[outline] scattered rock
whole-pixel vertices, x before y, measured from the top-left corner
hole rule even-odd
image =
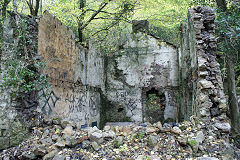
[[[103,129],[104,131],[108,131],[112,128],[108,125],[107,125],[106,126],[105,125]]]
[[[196,141],[200,144],[204,141],[205,137],[202,131],[198,131],[196,137]]]
[[[97,144],[94,140],[94,142],[91,142],[91,145],[94,150],[97,151],[101,148],[100,147],[98,144],[98,142]]]
[[[66,156],[62,155],[56,154],[53,159],[54,160],[65,160]]]
[[[233,148],[230,147],[226,149],[222,152],[222,160],[234,160],[235,152]]]
[[[109,132],[103,132],[102,135],[103,138],[110,138],[114,139],[116,136],[115,132],[111,131],[107,131]]]
[[[187,145],[187,137],[186,137],[183,135],[180,136],[179,135],[177,139],[180,145],[185,146]]]
[[[158,143],[158,137],[153,135],[150,135],[148,141],[148,145],[152,147],[156,146]]]
[[[72,156],[76,159],[127,159],[131,158],[132,159],[144,158],[159,159],[186,159],[190,157],[194,159],[198,157],[203,158],[208,158],[231,159],[232,155],[238,152],[225,152],[230,145],[226,135],[229,133],[219,134],[221,130],[213,126],[209,127],[208,125],[201,122],[195,118],[190,121],[185,121],[182,123],[172,123],[174,122],[165,123],[163,128],[160,123],[151,124],[146,122],[146,128],[139,124],[134,124],[123,126],[111,126],[111,129],[105,128],[108,131],[102,131],[95,127],[90,127],[82,130],[71,127],[71,125],[66,126],[64,130],[58,125],[54,125],[41,128],[35,128],[33,131],[33,137],[28,139],[20,146],[4,151],[0,155],[3,160],[10,160],[12,155],[22,159],[31,159],[26,156],[34,156],[38,158],[44,157],[44,159],[65,160],[70,160]],[[204,157],[203,153],[207,152],[211,152],[211,157]],[[31,155],[25,154],[27,153],[34,153]],[[169,131],[165,129],[169,127]],[[198,152],[199,149],[202,152]]]
[[[63,140],[58,141],[56,144],[55,142],[55,146],[61,148],[65,147],[65,141]]]
[[[94,132],[92,133],[90,133],[89,139],[91,140],[89,141],[94,141],[98,143],[99,144],[103,142],[103,134],[102,133]]]
[[[230,132],[231,128],[230,124],[228,123],[222,123],[216,122],[215,124],[216,128],[217,128],[223,131],[224,132]]]
[[[20,159],[25,160],[25,159],[30,160],[36,159],[36,155],[32,152],[26,151],[24,151],[20,157]]]
[[[73,132],[73,127],[70,125],[69,125],[61,132],[64,134],[68,136],[72,136]]]
[[[174,127],[173,128],[174,133],[181,134],[182,132],[180,128],[176,126]]]
[[[90,143],[91,145],[90,141],[86,140],[85,139],[82,143],[82,148],[85,149],[89,149],[90,147]]]
[[[45,145],[49,146],[53,144],[53,142],[51,138],[52,137],[46,137],[48,138],[41,139],[41,143]]]
[[[155,126],[161,131],[163,131],[164,130],[161,122],[157,122]]]
[[[146,129],[145,133],[148,134],[155,133],[159,131],[159,129],[154,127],[146,127]]]
[[[35,146],[33,153],[37,156],[39,156],[44,157],[42,156],[46,155],[47,152],[44,146],[42,145],[37,145],[39,144],[35,145]]]
[[[119,148],[123,143],[124,137],[122,136],[118,136],[114,142],[114,146],[117,148]]]
[[[59,151],[58,150],[54,150],[50,152],[43,157],[43,160],[52,160],[54,157]]]
[[[70,137],[68,137],[67,139],[66,137],[65,143],[67,147],[73,148],[74,147],[78,144],[78,140],[74,138]]]
[[[61,124],[60,124],[62,128],[65,128],[69,125],[71,124],[67,121],[61,121]]]
[[[198,157],[198,160],[220,160],[218,158],[212,157]]]
[[[54,118],[52,122],[54,123],[52,124],[59,125],[61,124],[61,119],[59,118]]]
[[[51,135],[53,136],[51,137],[53,141],[55,141],[60,137],[58,135],[54,134],[55,135]]]

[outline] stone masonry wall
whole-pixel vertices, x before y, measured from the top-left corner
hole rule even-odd
[[[178,68],[177,49],[173,46],[164,43],[160,43],[156,38],[140,33],[129,35],[129,39],[123,44],[123,49],[111,56],[105,55],[99,51],[92,40],[89,45],[89,49],[85,49],[76,43],[74,35],[72,31],[64,25],[56,18],[45,12],[39,23],[39,47],[38,51],[47,63],[47,67],[46,71],[49,77],[51,85],[50,93],[45,90],[40,91],[39,95],[41,95],[40,108],[45,115],[52,117],[60,117],[65,120],[70,120],[76,122],[79,127],[86,126],[90,126],[93,124],[99,124],[100,116],[102,121],[139,121],[137,122],[156,120],[160,120],[159,117],[163,120],[175,121],[177,116],[177,103],[176,105],[178,86]],[[158,91],[157,95],[162,96],[162,107],[156,108],[155,113],[162,113],[162,116],[157,115],[146,114],[149,110],[146,102],[149,98],[149,93]]]
[[[18,89],[7,87],[9,86],[3,86],[3,89],[1,86],[0,91],[0,150],[8,148],[17,145],[22,141],[28,136],[28,128],[30,125],[23,124],[25,123],[22,122],[27,120],[25,116],[26,116],[26,106],[19,103],[16,96],[14,98],[12,95],[13,93],[17,93]],[[3,39],[2,48],[1,46],[2,51],[0,63],[1,70],[0,75],[0,83],[2,86],[3,82],[3,77],[6,71],[6,69],[5,68],[10,58],[11,60],[12,55],[16,54],[15,50],[16,46],[16,35],[14,35],[16,27],[15,20],[12,16],[8,16],[8,18],[4,21],[3,30]],[[36,22],[28,26],[34,28]],[[29,112],[31,109],[33,108],[28,108]],[[34,115],[34,113],[31,114]],[[20,112],[19,110],[20,107]]]
[[[191,115],[195,115],[204,119],[208,121],[214,118],[220,121],[226,119],[226,101],[225,96],[223,90],[223,84],[220,70],[218,62],[216,60],[216,49],[215,26],[214,22],[215,16],[214,12],[211,8],[205,7],[195,7],[189,11],[188,15],[188,19],[187,23],[183,24],[181,34],[182,32],[181,44],[180,65],[182,97],[181,113],[183,118],[188,120]]]
[[[43,90],[39,92],[40,97],[41,97],[39,109],[46,115],[50,117],[61,118],[61,119],[75,122],[79,128],[99,124],[100,116],[100,94],[94,86],[99,86],[91,81],[90,78],[94,79],[94,73],[87,78],[87,74],[90,70],[89,67],[93,68],[92,63],[96,69],[97,67],[94,58],[89,61],[88,50],[79,45],[75,40],[75,36],[72,30],[71,30],[61,23],[58,19],[51,15],[46,11],[40,20],[39,25],[39,35],[38,52],[44,59],[47,65],[45,72],[48,74],[51,86],[50,91]],[[87,82],[91,82],[92,86],[88,86]]]
[[[176,105],[178,86],[178,67],[177,52],[176,48],[163,42],[161,44],[156,38],[140,33],[135,33],[128,36],[128,40],[124,42],[123,47],[119,52],[107,57],[107,66],[105,69],[107,74],[106,83],[107,84],[105,94],[107,98],[113,105],[109,111],[117,115],[121,113],[126,115],[132,121],[136,121],[140,122],[145,121],[157,121],[161,120],[163,121],[168,120],[175,121],[177,112],[177,103]],[[157,95],[161,95],[164,100],[164,104],[160,104],[154,111],[155,115],[146,114],[149,110],[146,102],[151,91]],[[117,116],[115,119],[113,118],[108,119],[108,121],[113,121],[122,116]],[[111,117],[109,112],[105,117]]]
[[[216,41],[214,27],[214,22],[215,16],[212,9],[205,7],[195,7],[188,12],[188,22],[182,25],[181,32],[181,47],[179,50],[174,46],[164,42],[160,42],[154,37],[141,33],[136,32],[128,36],[127,41],[121,40],[119,51],[111,55],[105,55],[98,50],[93,41],[90,42],[89,49],[84,48],[76,42],[74,33],[57,19],[46,11],[43,15],[39,22],[38,43],[38,54],[43,57],[47,67],[44,71],[48,76],[50,85],[50,89],[43,89],[38,92],[39,100],[38,110],[43,113],[46,117],[55,118],[59,118],[63,120],[75,122],[79,128],[84,128],[88,126],[95,126],[108,121],[131,121],[144,122],[148,121],[153,123],[158,121],[165,122],[189,119],[193,114],[209,122],[213,117],[218,126],[224,126],[223,129],[229,126],[229,124],[221,125],[226,119],[226,100],[223,91],[223,85],[219,65],[216,60]],[[15,107],[16,105],[12,96],[6,91],[1,91],[0,114],[0,150],[4,148],[12,146],[19,143],[27,133],[23,124],[16,118],[18,114]],[[5,43],[3,46],[3,54],[1,64],[10,53],[7,47],[13,44],[13,29],[8,21],[9,25],[5,25]],[[3,65],[1,65],[1,70],[4,70]],[[156,106],[151,105],[156,102]]]

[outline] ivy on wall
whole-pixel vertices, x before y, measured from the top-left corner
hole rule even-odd
[[[1,89],[10,89],[10,91],[15,97],[20,95],[22,93],[26,93],[48,87],[47,76],[41,72],[45,66],[44,62],[40,61],[40,57],[37,56],[37,24],[34,18],[25,17],[18,15],[18,21],[13,22],[13,19],[9,22],[14,24],[13,25],[14,30],[12,40],[2,41],[2,47],[3,51],[2,56],[3,61],[2,62],[2,66],[4,70],[2,72],[2,78],[3,82],[0,85]],[[11,37],[5,37],[5,39],[11,39]]]

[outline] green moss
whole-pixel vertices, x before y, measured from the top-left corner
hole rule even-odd
[[[148,139],[147,142],[148,146],[153,147],[154,147],[154,145],[151,139]]]
[[[119,142],[116,140],[114,142],[114,146],[115,148],[119,148],[120,146]]]
[[[145,133],[141,132],[140,131],[137,135],[138,140],[139,139],[142,139],[145,135]]]
[[[152,159],[147,156],[145,156],[141,159],[144,160],[150,160]]]
[[[56,117],[52,119],[55,120],[60,121],[62,119],[58,117]]]
[[[195,140],[190,140],[189,143],[190,146],[193,147],[197,145],[197,141]]]
[[[179,128],[182,130],[186,130],[188,128],[185,126],[180,126]]]
[[[196,125],[200,124],[200,120],[196,118],[193,120],[195,121],[195,125]]]

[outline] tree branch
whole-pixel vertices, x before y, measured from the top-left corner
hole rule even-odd
[[[93,19],[100,19],[109,20],[113,20],[124,21],[128,23],[131,23],[131,21],[123,19],[118,18],[120,19],[117,18],[113,18],[101,17],[97,17]]]
[[[32,16],[37,16],[39,8],[40,0],[36,0],[36,5],[34,11],[34,15]]]
[[[102,10],[103,9],[107,6],[110,1],[111,1],[113,0],[109,0],[109,2],[105,2],[101,4],[99,8],[89,19],[84,25],[79,28],[81,30],[82,30],[87,27],[92,20],[99,14]]]

